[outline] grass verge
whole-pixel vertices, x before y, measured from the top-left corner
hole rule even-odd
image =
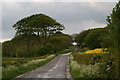
[[[108,78],[115,79],[117,78],[117,74],[116,76],[118,70],[117,65],[118,67],[118,63],[115,62],[116,58],[117,57],[115,57],[110,54],[85,54],[73,53],[72,55],[71,53],[69,60],[70,58],[70,72],[73,78],[79,78],[79,79],[83,78],[81,79],[85,78],[86,80],[86,78],[93,79],[95,78],[104,79],[102,78],[106,79]]]

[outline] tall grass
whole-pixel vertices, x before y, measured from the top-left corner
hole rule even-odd
[[[44,65],[50,61],[56,56],[54,55],[50,55],[45,58],[39,59],[38,59],[30,61],[29,61],[26,63],[22,64],[18,66],[14,65],[9,65],[8,67],[4,68],[2,68],[3,75],[2,76],[3,80],[6,79],[10,79],[14,78],[19,75],[32,70],[36,68]]]
[[[50,55],[48,54],[43,56],[38,57],[34,57],[26,58],[21,58],[7,57],[3,57],[2,60],[2,67],[5,68],[10,65],[13,65],[18,66],[28,62],[29,61],[39,59],[45,58]]]
[[[116,64],[113,60],[113,56],[112,56],[109,54],[80,54],[76,52],[77,53],[72,53],[74,54],[70,55],[70,67],[71,65],[70,70],[71,74],[73,77],[74,78],[114,78],[115,75],[116,77],[117,69],[116,71],[117,62]]]
[[[98,64],[94,65],[89,65],[85,63],[86,64],[81,63],[77,63],[79,62],[75,60],[74,59],[73,55],[70,55],[70,67],[71,65],[70,70],[71,74],[73,78],[95,78],[99,76],[97,75],[99,72],[99,68]]]

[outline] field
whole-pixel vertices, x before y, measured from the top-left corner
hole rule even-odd
[[[29,61],[39,59],[45,58],[50,55],[46,55],[44,56],[37,57],[25,58],[21,58],[7,57],[3,57],[2,60],[2,67],[5,68],[10,65],[14,65],[18,66],[22,64],[27,63]]]
[[[8,78],[6,79],[14,78],[19,75],[32,70],[36,68],[44,65],[53,59],[55,56],[54,54],[50,54],[52,55],[47,55],[38,57],[28,58],[9,58],[5,57],[1,60],[4,60],[2,62],[3,66],[2,64],[2,68],[3,76],[2,74],[3,79],[4,79]]]

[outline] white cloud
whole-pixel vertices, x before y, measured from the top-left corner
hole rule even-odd
[[[74,22],[70,24],[70,23],[65,25],[65,29],[66,28],[63,32],[68,33],[66,34],[70,33],[68,34],[73,34],[73,32],[78,33],[84,30],[91,29],[92,28],[105,27],[107,25],[104,23],[99,23],[93,20],[88,20],[90,21],[85,20],[87,21],[82,21]]]

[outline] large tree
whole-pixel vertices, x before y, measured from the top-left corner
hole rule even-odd
[[[108,23],[108,27],[109,33],[108,34],[109,38],[108,43],[109,41],[109,45],[108,49],[109,47],[111,51],[110,52],[113,58],[114,57],[115,57],[114,62],[114,68],[111,68],[110,74],[111,73],[113,73],[115,75],[111,77],[118,78],[120,78],[119,73],[120,75],[120,0],[113,9],[111,15],[110,13],[110,17],[109,15],[107,19]]]
[[[34,33],[37,33],[38,37],[40,33],[41,34],[43,38],[43,43],[45,47],[46,43],[48,40],[52,33],[60,32],[62,30],[66,28],[61,24],[57,22],[57,21],[46,15],[42,14],[36,14],[34,19],[31,21],[29,23],[30,26],[33,27],[34,31]]]
[[[30,46],[29,44],[31,35],[36,34],[34,35],[38,35],[39,38],[40,34],[43,38],[43,45],[45,46],[47,42],[48,39],[52,33],[58,32],[64,29],[64,26],[63,25],[59,23],[55,20],[48,16],[44,14],[34,14],[36,15],[32,15],[24,18],[20,20],[15,24],[12,26],[15,28],[16,32],[16,36],[21,35],[25,35],[27,39],[27,52],[29,57],[30,52],[29,48]]]
[[[26,17],[22,19],[17,22],[15,22],[17,23],[13,25],[13,29],[14,27],[16,31],[16,36],[23,35],[25,35],[27,40],[26,39],[27,45],[27,55],[29,58],[30,54],[30,49],[29,51],[30,45],[29,46],[30,41],[30,37],[33,33],[33,28],[28,25],[28,24],[34,17],[34,15],[31,16],[27,17]]]
[[[108,23],[109,32],[111,43],[110,42],[111,46],[109,47],[111,47],[117,50],[117,51],[120,50],[120,46],[119,48],[120,42],[119,44],[120,40],[120,34],[119,36],[120,28],[120,0],[115,7],[113,9],[111,15],[110,13],[110,17],[109,15],[107,19]]]

